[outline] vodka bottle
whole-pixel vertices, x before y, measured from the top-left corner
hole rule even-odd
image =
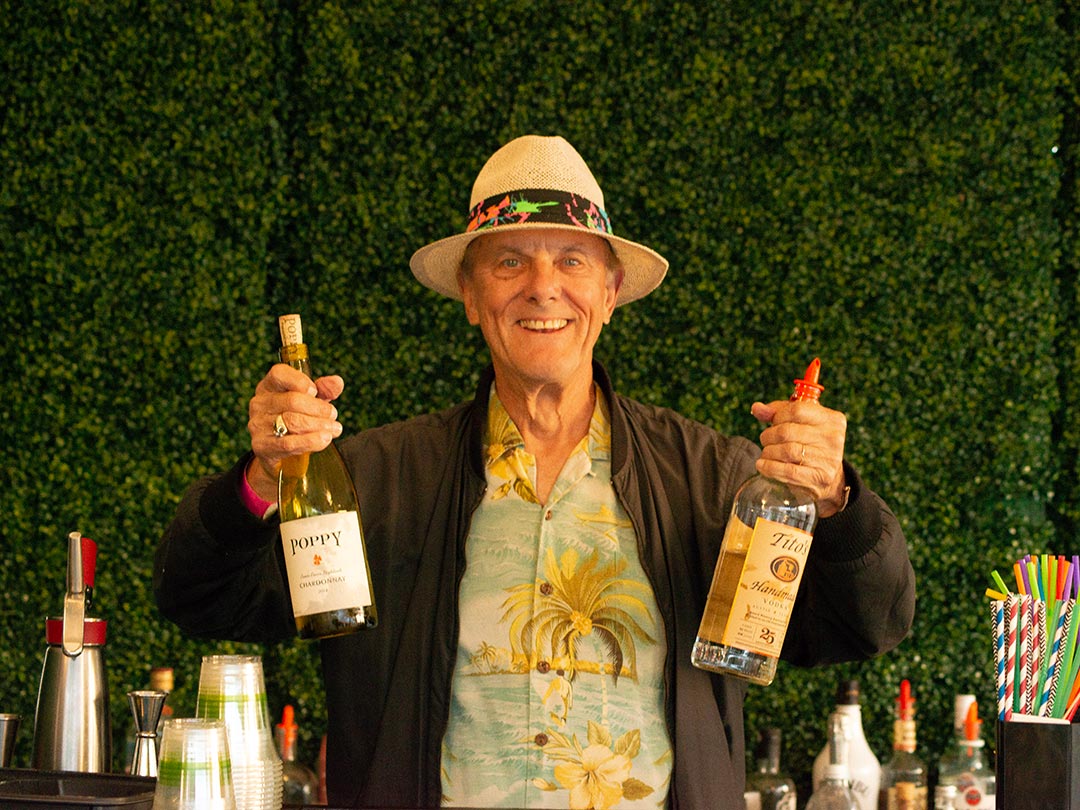
[[[817,513],[814,501],[807,491],[755,474],[736,493],[691,659],[696,667],[767,685],[774,679],[778,660],[811,543]],[[817,382],[821,363],[815,357],[802,380],[796,380],[792,400],[817,401],[823,388]]]
[[[763,731],[755,756],[756,762],[756,771],[747,777],[747,790],[759,792],[761,810],[795,810],[797,802],[796,786],[789,775],[781,771],[780,764],[781,740],[781,730],[777,728],[768,728]]]
[[[858,803],[850,788],[850,775],[848,770],[847,757],[848,740],[846,736],[845,725],[840,715],[834,712],[830,715],[829,728],[829,761],[819,785],[815,788],[804,810],[858,810]]]
[[[368,566],[357,497],[350,475],[336,446],[332,443],[321,451],[288,457],[282,461],[279,479],[279,504],[280,528],[296,626],[301,638],[322,638],[350,633],[377,625],[377,614]],[[281,360],[311,377],[308,348],[303,342],[299,315],[284,315],[279,320],[282,341]]]
[[[894,741],[892,756],[883,764],[879,797],[879,810],[927,810],[927,770],[924,761],[916,755],[915,701],[911,693],[910,682],[906,679],[901,682],[894,724]]]
[[[968,708],[976,699],[973,694],[956,694],[954,701],[953,728],[953,740],[960,740],[964,735],[964,729]],[[961,751],[954,745],[950,745],[938,761],[937,771],[939,775],[943,771],[947,772],[956,770],[960,765]]]
[[[996,772],[988,765],[983,741],[980,734],[982,722],[978,717],[978,706],[974,701],[969,704],[963,727],[954,744],[952,757],[948,760],[943,759],[939,769],[938,785],[954,785],[956,789],[955,807],[970,810],[993,810],[996,805]]]
[[[956,802],[957,791],[955,785],[942,785],[940,784],[935,787],[934,796],[934,810],[953,810],[957,807]]]
[[[842,680],[838,688],[835,712],[841,718],[848,741],[848,764],[852,791],[856,798],[860,810],[874,810],[877,806],[881,774],[881,767],[866,739],[863,729],[860,700],[860,685],[856,679]],[[829,747],[826,743],[814,761],[812,772],[812,783],[815,790],[823,778],[829,762]]]
[[[283,791],[282,796],[285,805],[315,805],[318,798],[318,778],[310,768],[296,760],[296,746],[298,727],[295,721],[295,712],[292,705],[286,705],[283,710],[282,721],[275,728],[275,739],[282,762]]]

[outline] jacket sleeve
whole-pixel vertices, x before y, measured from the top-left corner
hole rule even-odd
[[[915,604],[915,581],[905,538],[897,519],[881,498],[865,486],[854,469],[845,463],[845,475],[851,490],[848,505],[842,512],[819,521],[781,656],[795,665],[806,666],[869,658],[886,652],[901,642],[911,628]]]
[[[183,495],[174,519],[167,528],[156,550],[153,574],[154,593],[160,612],[190,635],[228,640],[270,642],[289,638],[295,631],[276,519],[267,522],[251,514],[240,499],[238,486],[250,454],[227,472],[198,480]]]

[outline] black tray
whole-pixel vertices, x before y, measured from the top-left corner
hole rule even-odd
[[[42,771],[26,769],[0,768],[0,805],[4,808],[36,810],[109,810],[114,807],[129,810],[148,810],[152,807],[156,782],[153,778],[131,776],[120,774],[95,774],[74,772]]]

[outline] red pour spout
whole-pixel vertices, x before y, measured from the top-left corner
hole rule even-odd
[[[824,387],[818,383],[821,363],[819,358],[814,358],[807,368],[802,379],[794,379],[795,389],[790,400],[818,400]]]
[[[285,746],[289,747],[295,742],[297,734],[298,727],[295,721],[295,712],[294,707],[290,704],[286,704],[283,709],[282,720],[278,727],[282,729],[284,737],[283,741]]]
[[[982,720],[978,718],[978,711],[976,702],[972,702],[969,706],[965,720],[964,729],[965,739],[971,741],[979,739]]]
[[[900,685],[900,693],[897,702],[898,717],[902,720],[909,720],[913,719],[914,715],[915,700],[912,694],[909,680],[903,679]]]

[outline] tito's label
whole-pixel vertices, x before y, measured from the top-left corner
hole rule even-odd
[[[370,606],[372,602],[368,586],[367,565],[364,556],[359,519],[356,512],[341,512],[282,522],[280,528],[294,613],[296,617],[343,609]]]
[[[757,518],[722,639],[722,644],[775,658],[779,657],[793,605],[804,570],[813,535],[782,523]]]

